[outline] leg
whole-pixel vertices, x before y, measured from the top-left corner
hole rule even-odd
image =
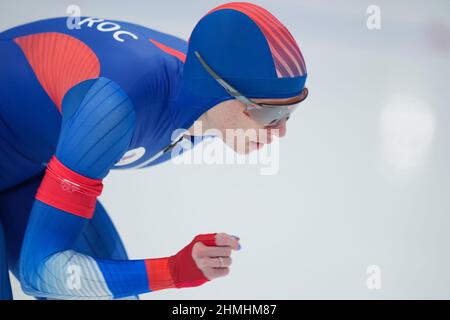
[[[2,221],[7,248],[9,268],[16,277],[18,276],[18,264],[22,242],[27,225],[29,216],[34,200],[34,196],[43,176],[43,172],[41,174],[25,181],[20,184],[1,192],[0,193],[0,221]]]
[[[15,276],[18,277],[20,251],[29,216],[34,200],[35,193],[40,184],[42,178],[42,174],[0,193],[0,219],[3,223],[5,230],[9,267]],[[89,222],[75,245],[74,250],[82,253],[100,258],[109,259],[125,260],[128,259],[124,246],[112,222],[104,208],[98,200],[93,218]]]
[[[12,293],[10,283],[8,268],[8,264],[6,248],[5,240],[4,236],[3,227],[0,220],[0,300],[12,300]]]
[[[123,260],[127,260],[128,258],[126,251],[119,235],[114,225],[102,204],[97,200],[95,212],[93,217],[89,222],[75,245],[74,250],[84,254],[104,259]]]

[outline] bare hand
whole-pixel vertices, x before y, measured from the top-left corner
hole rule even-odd
[[[233,250],[240,250],[239,238],[223,233],[217,233],[215,237],[216,246],[208,246],[198,241],[192,248],[192,257],[198,267],[209,280],[228,275],[230,270],[229,269],[232,263],[231,254]]]

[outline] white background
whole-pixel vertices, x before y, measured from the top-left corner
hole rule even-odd
[[[237,298],[304,299],[446,298],[450,298],[450,187],[450,137],[449,120],[450,26],[448,16],[450,5],[449,1],[345,1],[268,0],[254,2],[268,9],[284,23],[298,41],[307,64],[310,98],[289,122],[288,135],[281,141],[280,172],[273,176],[261,176],[257,165],[176,165],[168,163],[147,170],[115,171],[106,178],[102,201],[122,235],[131,258],[161,257],[175,253],[199,233],[223,231],[241,236],[242,250],[235,254],[231,275],[194,289],[170,290],[142,295],[143,299],[220,299]],[[79,4],[84,15],[130,21],[187,39],[197,20],[209,10],[224,1],[181,0],[111,1],[10,1],[0,0],[0,31],[33,20],[64,15],[68,4]],[[382,30],[367,30],[367,7],[372,3],[381,7]],[[381,268],[381,290],[368,290],[366,267],[374,264]],[[15,298],[26,299],[15,280],[13,284]]]

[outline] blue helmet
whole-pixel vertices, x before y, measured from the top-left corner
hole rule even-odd
[[[178,127],[187,128],[205,112],[222,101],[233,99],[205,68],[196,53],[200,54],[201,57],[213,71],[242,94],[250,98],[287,98],[300,95],[303,91],[307,75],[305,64],[302,54],[295,40],[285,26],[270,13],[266,10],[256,5],[242,2],[233,2],[215,8],[202,17],[195,27],[189,39],[186,61],[183,67],[181,88],[173,106],[174,121]]]
[[[224,94],[224,90],[205,70],[195,55],[195,51],[199,52],[208,65],[220,76],[243,94],[253,98],[287,98],[301,94],[307,76],[305,63],[301,52],[295,40],[285,26],[270,13],[266,10],[254,4],[239,2],[234,2],[222,5],[210,11],[198,22],[191,35],[189,42],[187,57],[184,69],[184,79],[196,94],[218,97]]]

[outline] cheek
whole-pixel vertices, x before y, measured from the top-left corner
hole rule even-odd
[[[235,129],[242,129],[246,132],[245,138],[246,144],[253,144],[249,142],[251,141],[254,143],[256,140],[265,144],[271,141],[270,134],[265,126],[261,125],[257,122],[248,116],[241,112],[241,114],[236,121],[237,125],[236,125]],[[251,148],[252,150],[251,146],[247,146]],[[256,144],[253,146],[256,147]]]
[[[248,116],[242,111],[241,111],[236,118],[237,118],[237,122],[238,124],[236,128],[238,128],[246,130],[252,129],[256,131],[257,133],[262,130],[266,130],[264,126],[259,123]]]
[[[240,120],[239,110],[239,106],[235,103],[231,101],[227,101],[219,107],[214,108],[209,111],[209,116],[213,121],[213,125],[217,129],[224,132],[223,130],[236,128],[239,124]]]
[[[247,130],[252,128],[257,129],[257,123],[249,117],[242,111],[238,113],[237,114],[235,118],[236,120],[236,128]]]
[[[210,115],[214,120],[212,124],[221,132],[225,143],[231,146],[233,142],[231,141],[227,141],[227,130],[235,130],[239,129],[247,132],[249,129],[251,137],[244,138],[246,149],[249,148],[248,140],[254,141],[258,140],[260,134],[260,130],[265,128],[249,117],[244,113],[243,106],[238,103],[234,102],[230,102],[225,104],[220,108],[215,109],[211,110]],[[232,135],[232,132],[229,133]]]
[[[250,118],[243,112],[242,108],[233,108],[227,112],[222,114],[220,120],[220,124],[219,124],[222,129],[241,129],[245,130],[252,129],[258,129],[258,125],[255,121]]]

